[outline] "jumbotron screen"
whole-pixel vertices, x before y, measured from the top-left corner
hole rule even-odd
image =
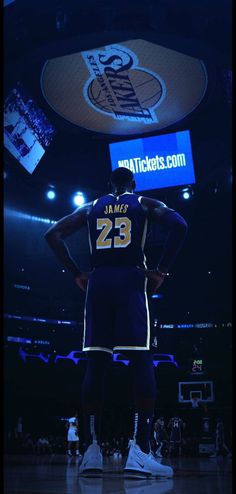
[[[55,133],[55,129],[49,121],[43,111],[42,111],[20,83],[17,83],[5,100],[4,105],[4,145],[8,150],[28,172],[32,174],[44,154],[46,149],[52,141]]]
[[[172,187],[173,186],[188,185],[196,182],[190,137],[190,132],[187,130],[179,132],[156,136],[123,141],[109,144],[111,162],[113,170],[119,167],[125,167],[129,169],[133,172],[136,184],[136,190],[140,191]]]

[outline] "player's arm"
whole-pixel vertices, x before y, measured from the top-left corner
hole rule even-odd
[[[155,282],[154,277],[157,279],[157,284],[156,289],[160,286],[168,272],[170,265],[172,264],[181,248],[187,233],[187,224],[184,218],[174,210],[167,207],[163,202],[150,198],[142,197],[141,202],[142,206],[147,210],[150,221],[162,225],[168,233],[167,240],[164,247],[163,252],[156,271],[153,276],[153,282]]]
[[[154,199],[143,197],[141,203],[143,205],[148,209],[149,218],[153,223],[158,223],[164,227],[168,233],[168,237],[167,241],[165,245],[163,254],[158,266],[160,272],[167,273],[170,266],[175,259],[182,245],[187,233],[187,224],[184,218],[178,213],[172,209],[169,208],[162,202]]]
[[[85,289],[84,285],[83,280],[85,276],[80,270],[76,263],[72,257],[64,241],[67,237],[71,235],[77,231],[81,228],[86,225],[87,221],[87,217],[92,207],[92,203],[87,203],[84,207],[76,209],[73,213],[69,215],[64,217],[57,222],[45,233],[44,237],[55,254],[56,256],[67,269],[72,273],[76,280],[77,284],[79,284],[80,288]]]

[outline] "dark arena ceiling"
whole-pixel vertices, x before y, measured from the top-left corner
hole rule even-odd
[[[194,288],[196,297],[203,286],[198,266],[202,263],[206,273],[214,266],[222,265],[223,255],[225,270],[219,272],[219,284],[230,274],[230,210],[232,167],[231,136],[232,36],[232,0],[178,0],[89,0],[83,1],[63,0],[15,0],[4,6],[4,96],[8,96],[19,81],[30,96],[43,111],[56,130],[55,136],[32,174],[28,173],[8,151],[4,149],[5,191],[5,204],[7,208],[55,220],[73,211],[71,196],[78,190],[83,191],[89,201],[106,192],[111,168],[109,143],[141,137],[147,137],[185,130],[190,130],[196,178],[193,201],[180,201],[180,188],[153,189],[146,194],[161,199],[181,213],[189,221],[190,231],[185,252],[176,267],[182,272],[186,260],[186,283],[191,282],[194,273],[199,276]],[[115,88],[111,76],[120,64],[132,61],[133,82],[138,88],[139,97],[152,101],[156,120],[152,126],[131,120],[114,120],[109,107],[100,98],[99,88],[91,78],[92,66],[84,63],[82,52],[90,55],[96,48],[96,63],[104,61],[104,49],[111,46],[120,50],[121,58],[110,62],[110,82]],[[45,201],[45,190],[50,185],[54,186],[58,196],[57,201]],[[91,105],[81,103],[86,80]],[[223,295],[227,311],[230,303],[227,295],[230,291],[229,285]],[[221,299],[216,285],[212,304]],[[142,91],[151,85],[155,88],[151,94]],[[142,82],[141,75],[145,77],[149,69],[150,78]],[[78,81],[78,101],[75,89],[74,81]],[[96,126],[90,116],[97,115]],[[107,125],[99,124],[104,116]],[[13,256],[15,242],[11,237]],[[112,51],[109,56],[117,56],[118,52]],[[219,225],[219,218],[226,218]],[[158,78],[152,77],[153,73],[158,74]]]
[[[71,187],[75,186],[93,190],[92,195],[104,192],[110,172],[109,143],[142,135],[148,136],[171,131],[190,129],[198,180],[202,185],[211,180],[222,180],[224,167],[230,168],[230,107],[231,35],[231,4],[230,0],[220,1],[207,0],[203,2],[182,0],[178,2],[174,0],[149,0],[109,1],[87,0],[86,2],[69,0],[32,2],[27,0],[17,0],[4,8],[4,40],[5,60],[4,75],[6,96],[17,81],[21,81],[24,86],[56,128],[56,136],[32,176],[28,177],[7,151],[4,161],[14,174],[19,172],[18,181],[22,175],[36,188],[48,183]],[[95,131],[73,124],[54,111],[43,95],[40,81],[42,70],[47,60],[53,59],[104,46],[121,43],[129,40],[144,40],[158,46],[204,62],[207,74],[207,86],[199,104],[186,115],[176,121],[170,115],[169,124],[160,130],[151,130],[147,124],[144,132],[130,135],[115,135],[112,131],[106,132],[99,131],[99,124]],[[191,82],[183,90],[191,91]],[[176,112],[171,107],[163,111]],[[114,121],[110,118],[111,130]],[[175,97],[178,101],[179,95],[178,91]],[[55,85],[58,77],[56,72],[55,77]],[[68,88],[68,99],[71,94]]]

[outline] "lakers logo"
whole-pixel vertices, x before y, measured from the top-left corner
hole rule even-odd
[[[142,39],[133,39],[110,45],[100,45],[90,50],[64,55],[48,60],[43,67],[41,78],[41,86],[44,97],[48,103],[59,115],[75,125],[100,133],[118,135],[132,135],[158,131],[171,125],[185,117],[195,109],[203,99],[207,86],[207,73],[203,62],[197,59]]]
[[[165,96],[165,85],[158,75],[149,70],[139,67],[138,57],[130,50],[119,45],[112,45],[103,50],[96,50],[81,53],[91,75],[84,87],[84,97],[88,104],[101,113],[109,115],[115,119],[126,119],[130,121],[138,121],[148,124],[158,121],[157,114],[154,110],[163,100]]]

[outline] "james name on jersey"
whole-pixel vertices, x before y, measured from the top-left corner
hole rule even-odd
[[[121,213],[126,213],[128,208],[128,204],[117,204],[113,205],[106,205],[104,210],[104,214]]]

